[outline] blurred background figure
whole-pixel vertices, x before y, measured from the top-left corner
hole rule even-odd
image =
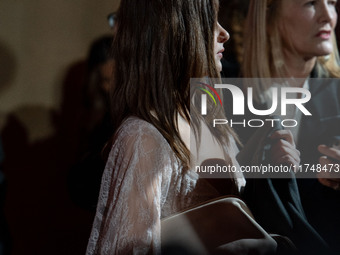
[[[93,42],[88,53],[87,64],[83,93],[83,102],[85,111],[84,115],[84,119],[81,124],[82,130],[82,136],[79,143],[76,162],[70,171],[69,182],[69,187],[72,198],[77,204],[92,211],[95,210],[100,188],[101,177],[105,164],[105,160],[102,156],[102,150],[112,134],[112,126],[109,108],[109,92],[110,86],[113,76],[114,61],[111,52],[111,47],[113,40],[113,36],[105,36],[99,38]]]
[[[105,35],[94,40],[90,47],[87,58],[87,63],[83,94],[83,100],[86,111],[85,132],[84,136],[80,145],[80,157],[82,158],[88,154],[95,154],[99,156],[100,152],[103,150],[104,146],[112,134],[112,122],[109,105],[109,95],[114,75],[113,71],[115,66],[112,49],[112,45],[114,37],[111,35]],[[113,30],[116,18],[116,13],[114,12],[107,15],[108,26]]]
[[[222,60],[222,67],[223,65],[222,76],[225,77],[240,77],[240,66],[242,62],[243,58],[243,47],[244,29],[244,25],[248,9],[249,0],[220,0],[219,19],[219,23],[229,31],[230,35],[230,40],[224,45],[225,49],[224,56]]]
[[[111,134],[111,129],[109,114],[109,92],[111,83],[113,76],[114,61],[112,56],[111,49],[113,38],[112,36],[107,36],[97,39],[91,46],[88,57],[87,69],[87,77],[84,89],[84,102],[88,113],[88,117],[86,130],[89,136],[90,141],[88,146],[90,150],[94,147],[99,146],[102,150],[103,145]]]
[[[55,120],[60,138],[69,144],[67,150],[69,150],[69,159],[70,163],[77,162],[89,148],[103,143],[106,138],[105,134],[98,140],[98,133],[94,130],[103,128],[108,119],[107,110],[107,95],[112,74],[112,70],[114,63],[110,51],[113,37],[109,35],[98,37],[92,42],[85,61],[82,60],[75,63],[69,68],[64,80],[61,109],[55,116]],[[93,132],[97,134],[93,137]]]

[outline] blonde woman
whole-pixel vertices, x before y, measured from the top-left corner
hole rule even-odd
[[[331,172],[331,166],[340,162],[340,150],[326,146],[329,140],[336,136],[340,135],[340,84],[335,80],[314,80],[310,78],[340,78],[340,72],[338,51],[334,31],[337,21],[336,1],[322,0],[311,1],[305,0],[251,0],[247,20],[243,67],[242,72],[244,77],[255,78],[275,78],[302,79],[294,85],[306,88],[311,92],[311,100],[304,106],[311,112],[312,116],[299,115],[295,112],[292,117],[300,122],[298,128],[293,129],[294,139],[301,154],[301,160],[304,172],[307,164],[318,166],[328,170],[323,173],[319,173],[311,179],[302,179],[298,181],[303,206],[309,221],[336,252],[340,251],[340,194],[339,188],[340,184],[339,174]],[[267,109],[271,102],[268,84],[264,82],[254,87],[256,104]],[[306,240],[306,246],[310,245]]]

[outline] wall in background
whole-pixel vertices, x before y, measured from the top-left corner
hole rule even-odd
[[[39,139],[38,129],[43,137],[52,131],[49,116],[49,110],[59,110],[62,98],[62,85],[65,73],[70,64],[85,58],[90,44],[94,39],[101,35],[111,33],[106,20],[107,14],[117,9],[119,4],[119,0],[102,0],[98,1],[88,0],[34,0],[30,1],[16,0],[1,0],[0,5],[0,130],[6,121],[6,116],[10,113],[16,113],[29,130],[30,138]],[[36,125],[29,123],[30,118]]]
[[[76,186],[69,177],[75,163],[76,153],[79,140],[77,125],[80,94],[83,76],[84,61],[93,40],[104,34],[111,34],[106,18],[108,14],[118,8],[119,0],[0,0],[0,133],[3,143],[5,158],[2,170],[7,184],[5,192],[0,199],[5,195],[5,203],[0,202],[0,210],[4,210],[7,227],[1,226],[1,233],[5,232],[9,240],[5,244],[10,250],[12,255],[42,255],[46,254],[55,255],[84,255],[94,214],[76,204],[70,195],[70,187]]]

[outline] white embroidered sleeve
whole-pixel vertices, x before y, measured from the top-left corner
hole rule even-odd
[[[160,253],[160,222],[162,205],[166,198],[172,171],[169,152],[169,147],[165,140],[155,128],[146,122],[138,121],[136,123],[127,121],[124,126],[120,131],[111,151],[103,176],[100,194],[95,218],[87,250],[87,255],[98,254],[146,254],[151,253],[155,254]]]

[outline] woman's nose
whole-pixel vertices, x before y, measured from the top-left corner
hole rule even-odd
[[[327,2],[329,1],[323,1],[323,3],[320,8],[321,8],[320,12],[320,16],[319,21],[322,23],[331,23],[332,26],[335,26],[337,18],[337,15],[336,10],[334,5],[331,5]]]
[[[217,23],[219,33],[218,38],[218,42],[220,43],[224,43],[229,40],[230,36],[228,32],[218,23],[218,25]]]

